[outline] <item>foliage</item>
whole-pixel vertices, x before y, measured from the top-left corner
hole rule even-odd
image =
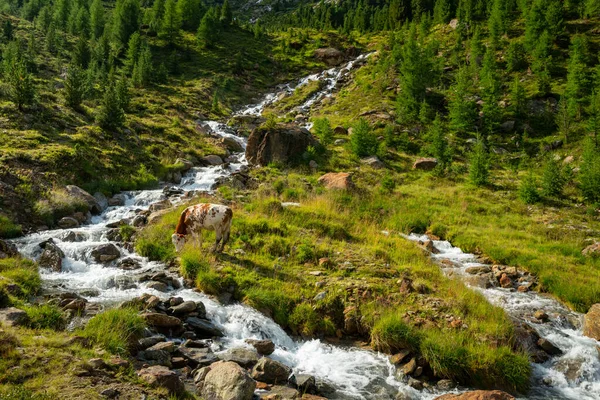
[[[3,215],[0,215],[0,238],[13,238],[21,235],[22,231],[21,226],[16,224],[7,217]]]
[[[542,182],[542,194],[545,196],[554,197],[558,197],[562,196],[566,179],[562,170],[559,161],[548,155],[543,171]]]
[[[115,354],[126,355],[133,344],[141,336],[146,323],[136,310],[129,308],[122,308],[105,311],[93,317],[87,324],[80,334],[100,345],[108,351]]]
[[[487,184],[489,180],[490,163],[489,158],[489,154],[483,141],[479,138],[478,138],[470,157],[469,179],[474,185],[479,186]]]
[[[26,307],[25,310],[29,319],[28,326],[33,329],[42,329],[61,330],[65,328],[66,324],[66,320],[59,308],[53,305],[45,304],[43,305]]]
[[[526,204],[534,204],[540,200],[540,196],[537,187],[537,181],[534,176],[531,170],[526,177],[521,181],[519,188],[519,198]]]
[[[329,119],[325,118],[315,119],[313,128],[316,136],[320,139],[320,142],[324,145],[330,145],[333,141],[333,130],[330,123]]]
[[[71,65],[68,70],[64,85],[65,87],[65,99],[68,105],[73,108],[78,108],[81,104],[87,93],[88,89],[87,76],[83,70],[76,65]]]
[[[360,119],[353,127],[353,131],[350,140],[350,146],[353,153],[359,157],[364,157],[374,155],[377,151],[378,143],[375,135],[371,132],[371,128],[366,120]]]

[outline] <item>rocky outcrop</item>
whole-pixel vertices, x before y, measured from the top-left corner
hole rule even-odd
[[[138,376],[153,387],[166,388],[170,393],[177,394],[181,394],[186,390],[183,383],[175,371],[170,370],[164,366],[152,366],[147,368],[142,369],[138,372]]]
[[[339,50],[332,48],[321,48],[314,51],[314,55],[316,59],[323,62],[329,66],[335,66],[339,65],[345,61],[345,54]]]
[[[91,255],[97,263],[105,263],[113,261],[121,256],[119,249],[112,243],[107,243],[109,244],[102,245],[92,251]]]
[[[438,164],[438,160],[435,158],[421,158],[417,160],[414,163],[412,168],[418,170],[430,171],[434,169]]]
[[[251,400],[256,387],[256,383],[243,368],[233,362],[221,361],[213,364],[202,371],[204,376],[200,376],[197,382],[198,392],[203,399],[210,400]]]
[[[312,136],[308,130],[290,124],[284,125],[280,124],[273,128],[261,127],[254,130],[249,137],[246,152],[246,157],[250,165],[265,166],[272,162],[277,162],[285,164],[292,164],[300,161],[309,146],[313,146],[317,144],[316,139]]]
[[[72,185],[67,185],[65,189],[70,196],[77,199],[84,201],[89,206],[89,211],[93,214],[100,214],[103,210],[101,206],[96,199],[90,194],[84,190],[76,186]]]
[[[497,390],[488,391],[480,390],[472,391],[459,394],[447,394],[436,398],[435,400],[511,400],[515,399],[513,396],[505,392]]]
[[[592,306],[584,317],[583,331],[584,335],[595,339],[600,341],[600,303],[592,305]]]
[[[340,173],[328,173],[323,175],[318,179],[318,183],[329,189],[333,189],[348,190],[354,189],[355,186],[350,173],[338,172]]]
[[[285,383],[291,375],[292,371],[289,367],[279,362],[263,356],[254,367],[252,371],[252,377],[256,380],[270,384]]]
[[[244,151],[243,147],[240,142],[231,137],[225,137],[223,138],[222,138],[221,142],[229,151],[234,152],[236,153]]]
[[[102,193],[100,192],[96,192],[93,196],[96,200],[101,210],[102,211],[106,210],[108,207],[109,206],[107,197]]]
[[[0,239],[0,259],[2,259],[10,257],[15,257],[19,255],[19,253],[17,247],[13,244],[6,241]]]

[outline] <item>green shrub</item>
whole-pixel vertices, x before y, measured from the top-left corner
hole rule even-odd
[[[376,154],[378,149],[378,142],[376,136],[372,132],[368,122],[361,118],[353,128],[353,132],[350,138],[350,146],[352,153],[359,157],[364,157]]]
[[[136,251],[141,255],[147,258],[152,261],[167,261],[175,256],[175,251],[172,244],[168,245],[161,243],[154,242],[150,239],[146,238],[139,238],[136,242]]]
[[[210,268],[209,262],[205,260],[201,250],[195,247],[187,246],[182,252],[180,256],[181,260],[181,275],[189,279],[196,279],[199,272],[207,272]]]
[[[205,293],[209,295],[218,295],[222,293],[227,287],[227,282],[217,272],[210,270],[199,270],[196,276],[196,284],[197,288],[201,290]]]
[[[22,232],[21,226],[13,223],[7,216],[0,215],[0,238],[4,238],[8,239],[20,236]]]
[[[253,287],[246,291],[244,300],[247,304],[268,315],[272,315],[274,321],[283,327],[288,327],[289,321],[289,316],[296,302],[296,299],[289,296],[281,290],[270,289],[266,289],[258,287]]]
[[[479,137],[470,158],[469,180],[476,186],[482,186],[488,183],[489,179],[490,162],[488,153],[482,140]]]
[[[55,189],[49,192],[45,199],[38,200],[34,205],[34,212],[40,219],[50,226],[54,225],[54,221],[56,221],[63,217],[69,216],[76,212],[87,212],[89,205],[84,200],[71,196],[66,190],[62,189]]]
[[[564,175],[559,162],[550,156],[546,161],[543,173],[542,182],[542,192],[544,196],[552,196],[557,197],[561,195],[563,191],[565,183],[566,183]]]
[[[128,308],[112,309],[95,316],[89,321],[85,328],[81,331],[81,335],[91,340],[105,348],[109,352],[123,355],[127,354],[132,344],[139,338],[140,338],[145,327],[145,322],[135,309]]]
[[[411,326],[404,322],[403,317],[400,313],[391,313],[379,319],[374,326],[371,332],[371,341],[374,349],[392,354],[402,349],[408,349],[415,350],[419,348],[420,341],[420,337],[417,331]]]
[[[270,236],[266,241],[264,245],[263,250],[268,254],[274,257],[282,257],[287,255],[290,251],[290,246],[286,239],[280,237],[274,236]]]
[[[119,228],[119,233],[123,240],[127,242],[131,240],[132,236],[136,233],[136,228],[130,225],[121,225]]]
[[[333,134],[333,130],[331,127],[330,122],[328,118],[319,118],[314,121],[313,129],[315,134],[320,140],[323,145],[328,145],[332,143],[334,135]]]
[[[432,234],[436,236],[441,238],[445,238],[447,235],[448,231],[448,227],[444,224],[439,222],[435,222],[430,225],[429,230]]]
[[[303,244],[298,245],[296,251],[296,257],[299,263],[314,262],[316,259],[314,248],[309,244],[305,243],[301,243]]]
[[[392,176],[391,174],[385,174],[381,181],[381,191],[384,193],[391,193],[395,190],[396,186],[396,182]]]
[[[0,286],[2,286],[2,281],[18,285],[22,294],[22,298],[26,299],[38,293],[41,287],[41,278],[40,278],[37,266],[33,261],[23,258],[9,258],[0,260],[0,279]]]
[[[289,325],[293,332],[305,336],[312,336],[322,329],[321,328],[323,318],[310,304],[302,303],[295,307],[292,313],[289,317]]]
[[[60,330],[64,329],[66,325],[66,321],[60,309],[54,305],[44,304],[45,305],[25,307],[25,310],[29,318],[28,326],[33,329],[45,329]]]
[[[537,187],[537,181],[531,171],[522,181],[519,188],[519,198],[526,204],[534,204],[540,200],[540,196]]]
[[[600,152],[596,147],[595,143],[589,138],[586,142],[584,149],[583,160],[580,172],[580,188],[585,199],[592,204],[600,202]]]

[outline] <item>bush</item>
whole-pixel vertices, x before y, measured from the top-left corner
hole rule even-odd
[[[46,305],[26,307],[25,310],[29,318],[28,326],[33,329],[45,329],[60,330],[64,329],[66,325],[66,321],[60,309],[54,305],[44,304]]]
[[[312,262],[316,260],[314,249],[312,246],[306,243],[302,243],[297,247],[296,252],[296,257],[299,263],[301,263]]]
[[[84,200],[71,196],[66,190],[62,189],[53,189],[47,194],[46,199],[38,200],[34,206],[34,211],[37,216],[47,224],[51,226],[58,220],[63,217],[69,216],[76,212],[88,212],[89,206]]]
[[[297,301],[280,290],[270,289],[265,289],[257,287],[253,287],[246,291],[244,300],[247,304],[268,315],[272,315],[273,320],[284,328],[288,327],[289,317]]]
[[[221,277],[217,272],[210,270],[199,270],[196,276],[196,285],[198,289],[209,295],[218,295],[222,293],[228,286],[228,282]]]
[[[22,232],[21,226],[14,224],[7,216],[0,215],[0,238],[12,238],[20,236]]]
[[[274,257],[282,257],[287,255],[290,251],[290,245],[285,239],[280,237],[275,236],[273,237],[269,237],[264,245],[263,250],[268,254]]]
[[[489,159],[489,155],[482,140],[478,137],[477,143],[472,154],[471,153],[470,162],[469,178],[472,183],[477,186],[482,186],[488,183],[489,179],[489,172],[490,166]]]
[[[323,145],[328,145],[332,143],[334,135],[330,123],[329,119],[325,118],[315,119],[313,128],[316,136],[318,137]]]
[[[146,327],[145,322],[135,309],[128,308],[109,310],[95,316],[89,321],[85,328],[81,331],[81,335],[91,340],[105,348],[109,352],[123,355],[127,354],[132,344],[142,336],[143,329]]]
[[[540,196],[537,187],[537,181],[531,171],[522,181],[519,188],[519,198],[526,204],[534,204],[540,200]]]
[[[371,132],[371,128],[366,120],[360,119],[358,123],[353,128],[353,132],[350,139],[350,147],[352,152],[359,157],[364,157],[376,154],[378,149],[378,142],[376,136]]]
[[[585,145],[583,157],[583,161],[580,172],[580,188],[585,199],[590,203],[594,204],[600,202],[600,153],[596,147],[595,143],[590,139],[588,139]]]
[[[136,232],[136,228],[130,225],[121,225],[119,228],[119,233],[123,240],[127,242],[129,241]]]
[[[371,342],[374,349],[392,354],[402,349],[408,349],[415,350],[419,348],[420,338],[414,328],[405,323],[401,314],[397,313],[391,313],[379,319],[374,326],[371,332]]]
[[[321,326],[323,319],[321,315],[315,311],[310,304],[303,303],[296,306],[289,318],[289,325],[293,332],[305,336],[312,336],[316,333],[321,330]]]

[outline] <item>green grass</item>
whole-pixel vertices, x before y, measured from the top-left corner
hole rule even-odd
[[[124,355],[128,354],[131,347],[135,341],[140,337],[145,326],[145,322],[138,313],[138,311],[133,309],[124,308],[122,309],[111,309],[95,316],[90,320],[81,332],[82,336],[90,339],[111,353]]]
[[[10,298],[9,303],[19,303],[27,300],[32,296],[39,293],[41,286],[41,279],[39,275],[36,263],[24,258],[9,258],[0,260],[0,291],[9,285],[15,285],[19,288]]]
[[[22,230],[21,226],[16,224],[7,217],[0,214],[0,238],[8,239],[20,236],[22,234]]]
[[[61,330],[65,328],[66,324],[66,320],[60,309],[58,307],[48,304],[29,306],[24,308],[29,318],[28,326],[33,329],[38,329]]]

